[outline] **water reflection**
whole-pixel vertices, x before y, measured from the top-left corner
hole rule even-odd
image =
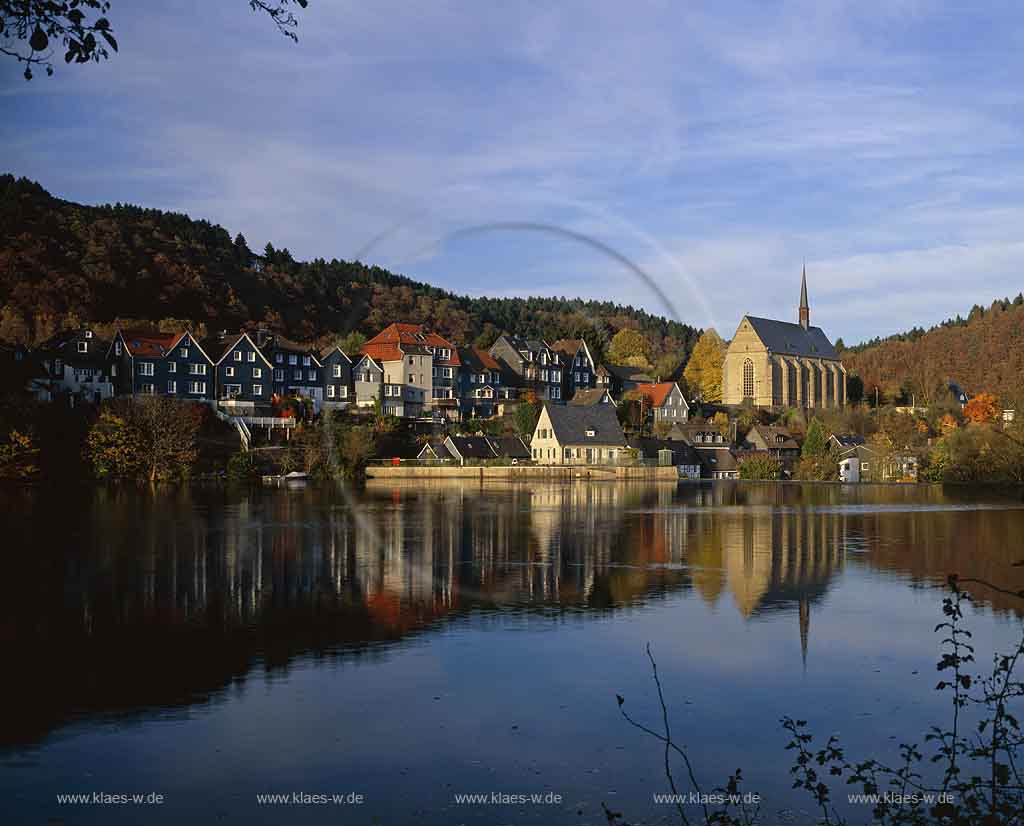
[[[194,488],[154,496],[129,489],[101,489],[71,496],[9,490],[1,504],[14,518],[0,586],[0,640],[16,680],[5,680],[0,744],[32,743],[71,719],[205,702],[231,684],[241,685],[257,663],[271,675],[286,675],[295,658],[382,657],[390,644],[413,641],[441,624],[536,612],[594,618],[692,592],[716,612],[735,611],[750,621],[777,612],[790,612],[806,659],[813,613],[850,565],[871,568],[921,587],[941,582],[950,571],[995,581],[1010,589],[1024,587],[1024,569],[1015,567],[1024,514],[1011,499],[969,497],[936,489],[736,484],[692,485],[564,484],[519,486],[429,482],[399,487],[372,487],[357,495],[322,489],[244,492]],[[997,612],[1018,608],[1008,597],[980,594]]]

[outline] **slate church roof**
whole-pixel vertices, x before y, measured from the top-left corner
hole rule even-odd
[[[765,346],[775,354],[839,360],[838,354],[820,327],[812,326],[805,330],[800,324],[751,316],[744,316]]]

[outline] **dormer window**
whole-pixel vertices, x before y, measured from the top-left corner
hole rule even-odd
[[[77,344],[77,349],[78,353],[87,353],[88,349],[88,343],[85,341],[78,341]]]
[[[84,333],[84,338],[89,339],[93,338],[93,332],[90,330],[86,330]]]
[[[596,433],[595,429],[592,428],[588,428],[585,432],[587,437],[595,437]]]

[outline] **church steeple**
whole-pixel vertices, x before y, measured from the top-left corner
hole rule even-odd
[[[809,319],[810,313],[807,293],[806,274],[806,265],[804,265],[802,273],[801,293],[799,311],[799,322],[801,327],[807,330],[810,325]]]

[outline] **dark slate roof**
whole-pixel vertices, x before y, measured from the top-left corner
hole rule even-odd
[[[486,459],[495,459],[495,454],[487,438],[482,436],[465,437],[461,436],[449,436],[445,443],[447,447],[449,443],[463,458]]]
[[[772,449],[796,450],[800,447],[786,427],[755,424],[747,435],[746,441],[757,449],[761,450]]]
[[[503,458],[530,459],[532,455],[530,450],[519,437],[491,437],[489,441],[496,455]]]
[[[710,448],[695,447],[694,449],[699,458],[701,463],[709,472],[716,471],[730,471],[737,470],[738,464],[736,457],[731,450],[725,450]]]
[[[607,371],[620,381],[626,381],[640,383],[653,382],[654,378],[650,374],[640,367],[629,365],[624,365],[606,364]]]
[[[832,437],[838,444],[842,448],[850,448],[865,444],[865,437],[853,434],[847,434],[841,435],[837,434],[833,434]]]
[[[658,459],[660,450],[667,449],[673,452],[673,465],[694,465],[701,464],[701,460],[695,449],[686,442],[652,438],[641,438],[629,440],[629,447],[637,449],[642,457],[646,459]]]
[[[702,424],[696,423],[684,423],[675,422],[668,433],[668,439],[683,441],[698,446],[715,444],[720,449],[731,445],[734,440],[735,432],[735,422],[731,423],[731,434],[722,436],[721,441],[697,441],[698,435],[703,436],[710,433],[713,437],[721,435],[717,426],[710,422]]]
[[[563,445],[581,445],[590,443],[598,445],[623,446],[626,442],[613,405],[608,404],[596,405],[555,405],[545,401],[544,408],[548,414],[558,442]],[[596,431],[594,436],[586,435],[589,429]]]
[[[420,459],[428,459],[432,457],[440,460],[444,460],[452,458],[450,453],[443,442],[431,442],[424,444],[417,457]]]
[[[754,331],[768,349],[781,355],[790,355],[838,360],[839,356],[831,343],[820,328],[812,326],[805,330],[800,324],[751,316],[746,316]]]
[[[577,390],[572,398],[568,403],[572,405],[586,406],[600,404],[602,398],[607,394],[610,401],[605,403],[614,406],[614,401],[611,400],[610,393],[604,388],[583,388]]]

